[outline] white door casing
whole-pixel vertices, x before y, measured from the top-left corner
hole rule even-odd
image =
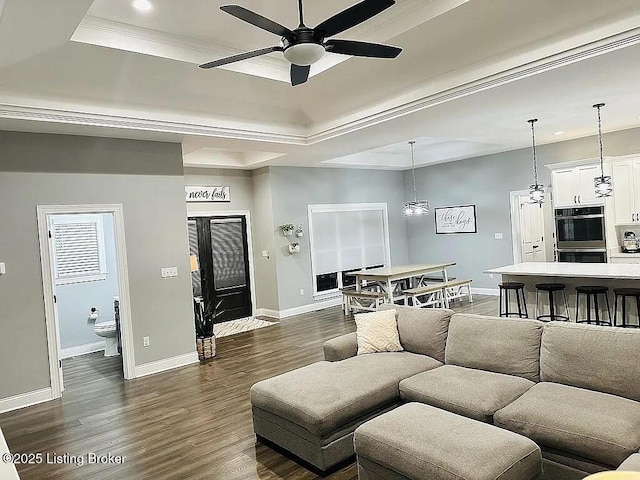
[[[528,192],[523,191],[519,192],[511,192],[511,214],[514,262],[542,262],[546,261],[546,252],[544,236],[544,209],[542,205],[530,203]]]
[[[37,210],[37,218],[44,297],[45,314],[52,398],[58,398],[62,396],[63,386],[62,373],[60,359],[60,343],[57,310],[54,300],[54,290],[53,251],[49,237],[49,217],[53,215],[70,214],[113,214],[118,280],[118,290],[120,309],[120,322],[124,378],[129,379],[135,378],[135,368],[128,271],[124,227],[124,219],[123,208],[121,204],[102,204],[100,205],[38,205]]]

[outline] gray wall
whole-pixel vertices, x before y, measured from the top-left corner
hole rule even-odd
[[[94,333],[94,323],[114,320],[113,297],[118,295],[118,285],[115,240],[112,214],[101,214],[104,236],[105,261],[107,274],[104,280],[68,284],[56,286],[57,306],[61,348],[75,347],[103,341],[104,339]],[[96,307],[100,312],[100,316],[96,321],[87,319],[91,308]],[[65,215],[60,217],[69,217]]]
[[[476,204],[478,234],[435,235],[434,213],[424,218],[407,218],[410,258],[411,262],[436,262],[449,260],[457,262],[457,266],[451,269],[452,274],[459,278],[472,278],[476,287],[497,288],[498,278],[490,279],[482,273],[486,269],[513,263],[509,197],[511,191],[526,190],[533,181],[531,149],[513,151],[416,169],[416,179],[419,196],[429,200],[433,207]],[[595,157],[599,156],[596,136],[538,146],[539,165],[544,165]],[[640,152],[640,128],[610,133],[604,136],[605,156],[616,156]],[[543,167],[538,169],[540,181],[548,186],[550,182],[550,170]],[[411,170],[404,173],[404,187],[406,192],[412,192]],[[503,233],[503,240],[494,240],[494,233]]]
[[[184,180],[180,145],[151,142],[71,136],[0,132],[0,260],[7,263],[7,275],[0,278],[0,364],[14,367],[0,369],[0,398],[44,388],[50,385],[36,220],[36,205],[116,203],[123,204],[130,288],[135,360],[137,365],[192,352],[195,348],[184,195]],[[178,266],[178,278],[160,279],[160,269],[165,266]],[[142,336],[150,336],[151,347],[142,348]]]
[[[279,289],[277,276],[276,259],[275,227],[273,210],[272,187],[272,178],[270,174],[270,168],[263,168],[253,172],[252,181],[254,204],[256,214],[253,218],[252,226],[254,239],[254,245],[257,308],[273,310],[279,310],[278,293]],[[262,250],[269,252],[268,258],[261,255]]]
[[[409,259],[406,223],[401,211],[404,198],[402,172],[386,171],[324,168],[280,167],[270,167],[270,178],[272,183],[273,215],[272,232],[275,228],[275,254],[277,261],[278,297],[279,311],[314,303],[308,226],[308,204],[378,203],[387,203],[388,209],[391,256],[391,263],[397,265],[406,264]],[[305,236],[297,240],[301,245],[301,252],[292,256],[288,251],[288,239],[281,235],[278,226],[287,223],[303,226]],[[300,295],[300,288],[304,289],[304,296]]]

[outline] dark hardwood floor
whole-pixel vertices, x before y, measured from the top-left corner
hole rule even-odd
[[[18,465],[21,480],[38,479],[64,480],[143,479],[312,479],[318,477],[295,462],[256,441],[253,434],[248,389],[255,382],[322,359],[322,344],[325,340],[355,330],[353,316],[345,317],[338,306],[320,311],[285,319],[278,325],[218,339],[216,357],[208,362],[126,382],[122,378],[120,359],[93,354],[65,361],[64,370],[66,391],[61,399],[0,415],[0,425],[12,453],[54,453],[86,456],[88,452],[126,456],[123,464],[103,465]],[[456,303],[452,307],[455,311],[495,315],[498,309],[498,297],[475,296],[473,305]],[[356,480],[357,472],[353,463],[326,477],[333,480]]]

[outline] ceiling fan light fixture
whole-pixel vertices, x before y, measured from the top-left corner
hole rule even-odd
[[[326,53],[324,46],[317,43],[301,43],[297,44],[293,44],[284,50],[284,55],[287,60],[293,64],[300,66],[308,66],[320,60]]]

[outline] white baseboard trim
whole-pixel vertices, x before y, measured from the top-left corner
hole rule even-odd
[[[499,289],[487,288],[482,288],[472,287],[471,290],[472,294],[484,295],[493,296],[499,296]]]
[[[334,298],[327,300],[288,309],[282,310],[279,313],[279,318],[285,318],[306,313],[307,313],[342,304],[342,296]]]
[[[136,378],[142,377],[192,364],[198,363],[199,361],[197,352],[195,351],[189,353],[139,365],[135,366],[134,372]]]
[[[40,390],[28,392],[5,398],[0,399],[0,414],[10,411],[15,410],[37,404],[52,400],[53,396],[51,386]]]
[[[103,350],[105,350],[105,341],[101,341],[93,343],[72,347],[61,349],[60,354],[60,359],[64,359],[87,354]]]
[[[276,310],[261,308],[255,310],[254,316],[264,316],[277,319],[281,317],[279,317],[279,312]]]
[[[270,309],[256,309],[255,316],[264,316],[277,319],[281,319],[293,316],[311,312],[342,304],[342,296],[322,301],[318,301],[313,303],[279,311]]]

